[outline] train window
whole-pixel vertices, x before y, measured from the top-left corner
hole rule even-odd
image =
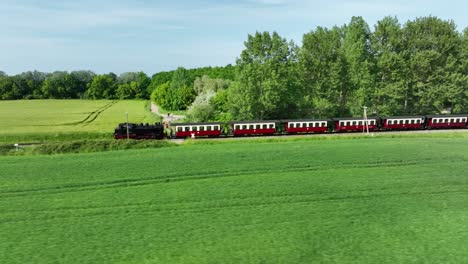
[[[262,127],[263,129],[267,129],[267,124],[263,124]]]
[[[193,128],[192,126],[192,131],[197,131],[197,127],[195,125]]]
[[[269,128],[272,128],[270,129],[274,128],[274,124],[269,124]]]
[[[354,121],[353,120],[352,125],[356,125],[356,121]]]
[[[242,129],[245,129],[243,130],[247,129],[247,125],[242,125]]]
[[[214,125],[214,130],[220,130],[220,126],[216,125],[215,127]]]
[[[179,132],[182,132],[182,127],[177,127],[177,131]]]
[[[417,124],[420,124],[421,122],[420,118],[419,120],[418,118],[416,121]]]
[[[351,122],[346,122],[346,125],[349,126],[351,125]]]
[[[256,129],[260,129],[261,127],[260,123],[259,125],[258,123],[256,126]]]
[[[413,118],[411,121],[411,124],[415,124],[415,120]]]
[[[185,132],[188,132],[190,129],[191,128],[187,126],[186,128],[185,126]]]
[[[358,124],[359,125],[363,125],[363,121],[359,121]]]
[[[254,129],[254,125],[249,125],[249,129]]]
[[[409,124],[409,120],[405,120],[405,124]]]
[[[212,126],[207,126],[206,129],[207,131],[211,131],[212,130]]]
[[[239,130],[240,129],[240,125],[235,125],[235,130]]]
[[[455,122],[458,123],[461,121],[457,118]]]
[[[325,127],[326,127],[326,122],[322,122],[322,126]]]
[[[313,123],[308,123],[308,127],[313,127]]]
[[[199,129],[199,131],[204,131],[205,129],[205,127],[204,126],[200,126]]]
[[[448,119],[445,119],[445,123],[448,123]]]
[[[454,119],[450,119],[450,122],[453,123],[454,121]]]
[[[389,125],[393,124],[392,123],[392,120],[388,120],[387,123]]]
[[[307,123],[302,123],[302,127],[305,128],[307,127]]]

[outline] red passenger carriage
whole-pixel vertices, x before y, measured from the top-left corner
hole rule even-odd
[[[218,137],[221,135],[221,131],[223,123],[219,122],[214,122],[210,123],[175,123],[171,125],[175,130],[175,134],[176,138],[193,137]]]
[[[284,127],[285,131],[289,134],[300,133],[322,133],[327,132],[329,119],[304,119],[302,120],[283,120],[280,122],[284,123]]]
[[[425,116],[395,116],[393,117],[383,117],[382,120],[382,128],[386,130],[408,130],[423,129],[424,127]]]
[[[275,134],[276,130],[276,123],[279,121],[267,120],[264,120],[260,121],[243,121],[231,122],[230,125],[231,123],[232,134],[235,136],[258,135],[271,135]]]
[[[362,131],[366,130],[366,121],[369,131],[374,131],[377,127],[377,118],[373,117],[367,118],[367,122],[364,118],[360,117],[355,117],[353,118],[334,118],[333,120],[335,124],[335,131],[338,132]]]
[[[467,126],[468,114],[463,114],[465,115],[443,115],[427,116],[427,126],[429,129],[432,128],[466,128]]]

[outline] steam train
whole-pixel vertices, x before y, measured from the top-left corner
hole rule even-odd
[[[155,123],[154,125],[146,124],[123,123],[118,125],[114,132],[114,139],[121,139],[129,138],[134,139],[152,139],[177,138],[224,137],[281,135],[300,134],[325,133],[361,132],[367,130],[371,132],[378,131],[414,130],[435,129],[460,129],[467,128],[468,124],[468,114],[459,114],[457,115],[397,116],[379,117],[370,117],[366,119],[361,117],[345,118],[319,119],[300,119],[278,120],[244,121],[235,121],[227,123],[218,122],[200,123],[175,123],[168,125],[164,125],[160,123]]]

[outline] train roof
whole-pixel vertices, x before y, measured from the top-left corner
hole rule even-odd
[[[452,117],[468,117],[468,114],[451,114],[449,115],[427,115],[428,118],[437,118]]]
[[[287,119],[285,120],[280,120],[280,122],[305,122],[322,121],[331,121],[331,119]]]
[[[231,124],[250,124],[267,123],[277,123],[281,121],[277,120],[254,120],[252,121],[232,121],[228,123]]]
[[[220,122],[210,122],[200,123],[190,122],[188,123],[173,123],[169,125],[172,126],[196,126],[213,125],[221,125],[224,123]]]
[[[398,119],[413,118],[425,118],[425,116],[421,115],[416,115],[414,116],[386,116],[381,118],[384,119]]]
[[[342,118],[332,118],[333,121],[348,120],[363,120],[366,118],[362,117],[344,117]],[[374,116],[369,116],[371,117],[367,117],[367,119],[377,119],[380,117]]]

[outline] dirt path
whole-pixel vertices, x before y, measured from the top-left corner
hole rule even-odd
[[[158,106],[152,102],[151,103],[151,112],[156,114],[162,117],[164,123],[173,123],[177,121],[185,118],[185,116],[183,115],[175,115],[171,113],[169,115],[160,113],[159,110]]]

